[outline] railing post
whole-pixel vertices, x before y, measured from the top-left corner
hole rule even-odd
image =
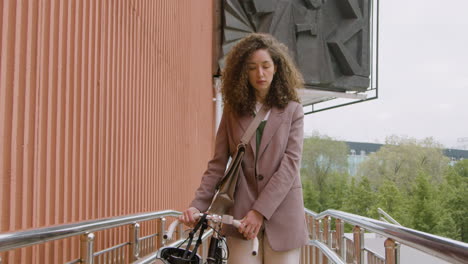
[[[164,246],[165,244],[164,235],[166,231],[166,218],[162,217],[158,219],[158,246],[157,244],[158,249]]]
[[[313,247],[311,246],[306,246],[304,247],[306,254],[305,259],[303,263],[310,264],[312,264],[312,253]]]
[[[317,248],[313,246],[311,246],[310,249],[311,250],[310,259],[311,263],[316,264],[317,262],[316,256],[317,252],[317,250],[316,252]]]
[[[80,238],[81,242],[80,255],[81,263],[92,264],[94,263],[94,243],[95,235],[92,233],[86,233],[80,236],[82,237]]]
[[[325,216],[323,219],[323,230],[322,237],[323,243],[327,245],[330,249],[331,248],[330,229],[330,218],[329,216]],[[327,264],[328,262],[328,258],[322,255],[322,262],[320,263]]]
[[[328,245],[329,248],[331,248],[332,242],[330,238],[331,234],[330,230],[330,221],[331,217],[327,216],[323,218],[323,236],[324,244]]]
[[[131,261],[139,260],[138,259],[140,251],[139,240],[139,235],[140,227],[139,223],[134,223],[129,226],[129,233],[130,243],[129,254]]]
[[[300,258],[299,263],[304,264],[302,263],[306,263],[305,252],[305,247],[307,246],[304,246],[300,248]]]
[[[343,260],[345,259],[344,240],[344,221],[340,219],[336,219],[335,221],[336,227],[336,239],[337,251],[338,255],[340,255]]]
[[[387,238],[384,243],[385,249],[385,263],[388,264],[399,264],[400,262],[400,245],[392,239],[391,238]]]
[[[316,220],[316,230],[317,240],[323,242],[321,227],[321,222],[323,221],[319,220]]]
[[[364,230],[358,226],[355,226],[353,230],[353,236],[355,251],[355,255],[354,253],[355,259],[355,263],[358,264],[364,264]]]
[[[320,228],[320,220],[315,219],[315,226],[316,240],[321,241]],[[320,257],[321,253],[318,247],[315,247],[315,263],[320,263]]]
[[[312,264],[316,263],[313,261],[315,261],[314,256],[314,248],[311,246],[306,246],[307,254],[307,258],[305,262],[303,263],[308,264]]]
[[[396,254],[396,262],[397,264],[401,263],[400,260],[400,246],[401,246],[399,242],[395,242],[396,246],[395,248]]]
[[[309,237],[310,239],[315,240],[316,240],[316,232],[315,225],[316,227],[315,217],[311,216],[312,215],[307,215],[309,231],[310,232]],[[311,246],[307,246],[307,247],[309,251],[309,258],[307,264],[315,264],[315,247]]]
[[[316,221],[314,217],[310,217],[309,220],[311,223],[311,229],[312,239],[315,240],[317,239],[316,233],[315,231]]]
[[[184,225],[180,223],[178,226],[177,231],[177,237],[178,239],[182,239],[183,237],[184,229]]]

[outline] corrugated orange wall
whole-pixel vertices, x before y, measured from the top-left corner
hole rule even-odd
[[[186,208],[213,149],[214,109],[213,104],[212,69],[213,0],[143,0],[139,1],[53,0],[2,0],[0,4],[0,164],[0,233],[154,210]],[[1,254],[4,263],[60,263],[78,257],[78,239],[62,241]],[[98,247],[102,248],[125,238],[125,234],[116,232],[98,237]]]

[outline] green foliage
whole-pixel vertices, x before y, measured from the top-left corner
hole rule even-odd
[[[361,164],[356,177],[349,177],[347,170],[347,156],[349,151],[345,143],[333,140],[329,137],[315,134],[311,137],[305,139],[301,173],[303,184],[305,206],[314,211],[319,212],[329,209],[335,209],[368,217],[379,219],[377,208],[381,208],[404,226],[426,232],[468,242],[468,160],[459,161],[452,168],[449,164],[449,159],[443,155],[442,146],[430,138],[420,141],[412,139],[397,137],[387,137],[387,144],[381,147],[379,151],[370,155],[366,161]]]
[[[455,221],[453,216],[449,213],[447,212],[443,212],[445,213],[441,214],[439,220],[434,228],[434,234],[450,238],[457,240],[462,240],[460,230],[457,225]],[[466,240],[463,242],[467,242]]]
[[[331,173],[329,178],[331,183],[327,185],[327,187],[322,194],[322,202],[324,209],[335,208],[342,208],[345,201],[348,190],[348,181],[349,177],[347,173]],[[328,197],[328,199],[325,198]]]
[[[424,173],[420,173],[416,179],[415,183],[412,187],[412,193],[413,195],[409,212],[412,217],[412,222],[411,226],[416,229],[422,231],[430,233],[434,233],[434,229],[437,224],[438,220],[438,215],[439,209],[437,201],[435,188],[430,184],[428,175]]]
[[[320,212],[326,209],[334,208],[336,209],[340,208],[343,202],[345,189],[346,189],[348,179],[347,168],[347,157],[348,149],[347,145],[343,142],[336,141],[326,136],[322,136],[317,133],[312,136],[304,140],[304,145],[301,174],[303,183],[304,193],[304,198],[306,207],[312,210]]]
[[[377,207],[382,209],[391,216],[395,219],[401,224],[408,227],[411,223],[411,217],[408,215],[409,207],[408,199],[406,199],[400,190],[393,181],[385,180],[383,184],[379,188],[377,194]]]
[[[368,160],[362,163],[359,169],[359,174],[368,176],[373,186],[379,187],[384,181],[394,181],[397,187],[409,192],[413,181],[420,170],[430,176],[430,182],[438,184],[442,182],[442,176],[448,167],[449,159],[443,155],[442,149],[440,145],[429,138],[418,142],[418,140],[394,137],[387,138],[387,144],[381,147],[379,151],[370,155]]]
[[[320,208],[319,202],[318,201],[319,193],[316,189],[312,183],[310,179],[303,179],[302,182],[303,190],[304,202],[304,206],[314,211],[320,212],[319,208]]]
[[[456,236],[448,236],[457,239],[458,239],[464,242],[468,242],[468,160],[463,160],[458,162],[446,173],[443,184],[439,187],[440,196],[442,197],[441,202],[444,211],[443,215],[450,215],[454,224]],[[447,223],[441,222],[439,225],[440,233],[447,232],[446,229]]]
[[[347,172],[347,155],[349,150],[345,142],[336,141],[329,137],[316,134],[312,136],[304,139],[303,156],[302,160],[303,164],[304,173],[310,177],[315,183],[319,184],[325,181],[324,176],[333,171],[343,173]]]
[[[468,177],[468,160],[463,160],[458,162],[457,162],[453,168],[455,172],[456,173],[462,178],[467,179]]]
[[[362,177],[358,182],[353,178],[347,193],[347,196],[343,206],[344,211],[362,216],[375,217],[377,213],[376,200],[377,195],[371,188],[370,182],[367,177]]]

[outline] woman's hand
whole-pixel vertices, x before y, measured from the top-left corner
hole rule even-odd
[[[241,221],[241,225],[238,229],[238,230],[246,239],[250,240],[255,238],[260,230],[261,227],[263,223],[263,215],[258,212],[258,211],[254,210],[250,210],[247,214]]]
[[[178,220],[188,226],[193,227],[196,223],[197,221],[194,216],[195,214],[199,214],[200,212],[197,208],[193,207],[191,207],[182,212],[184,213],[178,217]]]

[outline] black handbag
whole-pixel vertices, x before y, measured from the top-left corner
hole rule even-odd
[[[226,214],[229,209],[234,205],[234,197],[242,161],[245,153],[246,147],[253,136],[260,123],[264,118],[269,110],[262,106],[262,107],[248,127],[243,136],[240,143],[238,144],[236,152],[229,165],[225,173],[224,177],[220,180],[216,186],[216,193],[208,210],[211,213],[221,215]]]

